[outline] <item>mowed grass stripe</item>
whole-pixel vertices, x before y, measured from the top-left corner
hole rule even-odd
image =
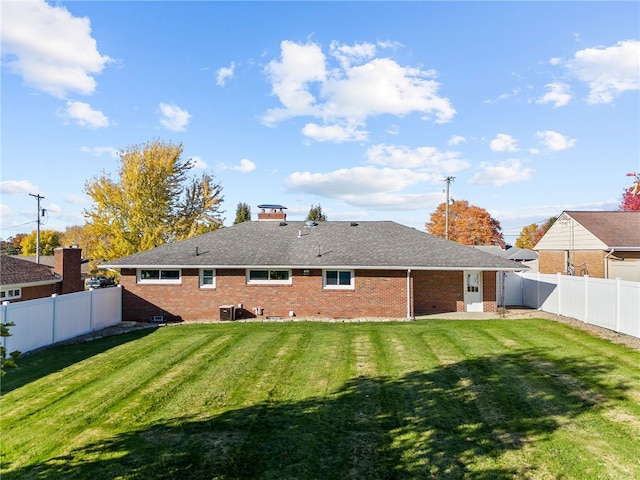
[[[541,341],[536,342],[531,340],[535,333],[524,339],[520,338],[522,325],[516,325],[517,331],[512,330],[507,342],[495,336],[497,341],[501,340],[512,349],[516,346],[521,347],[524,352],[519,362],[522,368],[510,381],[520,382],[530,404],[538,404],[543,408],[542,412],[550,415],[560,428],[552,428],[555,436],[562,437],[561,442],[566,445],[572,445],[573,456],[584,460],[570,459],[573,468],[582,472],[586,478],[602,478],[603,475],[612,474],[617,465],[624,465],[633,459],[633,450],[623,441],[621,445],[615,439],[628,438],[629,435],[640,438],[637,424],[634,426],[621,422],[617,425],[603,425],[601,416],[597,415],[588,420],[591,416],[588,412],[590,408],[604,409],[611,412],[610,400],[597,391],[603,388],[595,388],[565,372],[577,369],[568,364],[554,362],[546,359],[546,353],[553,353],[557,361],[562,354],[566,355],[566,340],[563,348],[559,350],[558,338],[564,338],[555,334],[546,338],[550,344],[541,345]],[[574,346],[578,357],[572,352],[572,358],[584,358],[593,354],[577,337],[575,342],[569,341],[568,344]],[[563,456],[551,455],[544,459],[544,463],[562,468],[559,462],[568,461]],[[568,415],[581,417],[572,424],[570,434],[567,427],[568,422],[564,419]],[[510,377],[497,366],[490,370],[506,380]],[[614,441],[606,444],[598,440],[598,432],[607,431],[606,439]],[[587,450],[577,438],[589,438],[593,441]],[[524,416],[517,412],[509,412],[508,418],[516,418]],[[623,411],[622,418],[636,418]],[[616,473],[615,478],[624,478],[623,471]],[[516,396],[522,397],[522,392],[515,391]],[[597,428],[593,428],[595,418],[598,424]],[[486,332],[489,336],[494,337],[494,333]],[[499,394],[500,398],[508,398],[503,394]],[[557,369],[558,365],[564,366],[564,369]],[[559,331],[564,331],[567,327],[561,327]],[[472,347],[478,351],[478,344]],[[504,334],[506,329],[499,329]],[[623,434],[620,429],[626,430]],[[593,448],[596,443],[599,447]]]
[[[257,370],[265,359],[265,352],[271,350],[278,337],[277,332],[258,329],[245,331],[242,324],[233,329],[236,334],[236,341],[227,348],[223,349],[206,364],[197,366],[197,373],[191,381],[175,392],[168,401],[158,407],[153,418],[164,419],[172,419],[180,417],[207,417],[227,409],[240,407],[245,403],[241,395],[243,381],[246,377],[251,376],[251,372]],[[216,331],[216,325],[210,325],[206,328],[212,332]],[[223,326],[221,333],[226,331],[228,326]]]
[[[185,386],[197,381],[198,377],[202,375],[202,365],[207,365],[218,355],[223,351],[234,347],[238,340],[238,336],[228,335],[213,335],[205,336],[205,341],[193,345],[193,349],[172,368],[156,376],[148,383],[121,401],[123,404],[114,409],[107,422],[116,425],[134,425],[145,421],[158,410],[158,407],[172,401],[176,394]]]
[[[561,338],[545,321],[422,321],[411,323],[329,324],[317,323],[193,325],[165,328],[117,347],[96,341],[94,357],[87,351],[80,362],[90,372],[67,367],[90,380],[86,386],[69,378],[59,391],[49,385],[46,391],[49,419],[29,406],[30,415],[13,416],[8,426],[27,440],[15,441],[6,431],[7,423],[3,417],[3,478],[91,478],[95,480],[119,478],[294,478],[412,479],[419,478],[640,478],[637,441],[640,436],[640,416],[635,415],[638,371],[629,368],[635,353],[601,344],[602,353],[591,353],[586,345]],[[2,406],[14,411],[16,402],[30,403],[31,398],[15,392],[38,394],[37,383],[49,384],[60,372],[53,370],[1,397]],[[67,410],[74,401],[80,417],[70,429]],[[22,372],[11,371],[7,375],[16,387]],[[619,375],[629,372],[632,382],[619,384]],[[49,438],[38,438],[43,424]],[[45,452],[38,450],[40,441],[48,442]],[[107,390],[114,398],[105,398],[98,389]],[[37,353],[42,358],[62,350]],[[100,373],[100,356],[108,369]],[[89,412],[101,400],[100,411]]]
[[[73,437],[75,433],[81,432],[95,424],[103,422],[106,415],[112,414],[112,408],[148,382],[161,375],[162,371],[189,355],[192,349],[197,349],[198,341],[209,341],[205,335],[185,336],[176,337],[176,341],[166,343],[159,336],[147,337],[148,343],[143,342],[133,359],[129,356],[123,357],[121,349],[114,349],[86,361],[85,371],[97,370],[106,364],[106,371],[103,376],[89,375],[90,382],[72,392],[65,388],[62,395],[58,395],[57,389],[37,390],[39,381],[32,384],[40,396],[47,396],[51,398],[46,409],[31,412],[28,422],[11,422],[12,426],[5,430],[6,436],[3,446],[4,451],[9,456],[14,448],[20,450],[29,439],[28,431],[38,431],[39,442],[33,446],[32,454],[37,458],[46,457],[57,444],[58,438]],[[72,442],[65,448],[73,448]],[[88,377],[80,372],[79,377]],[[22,391],[18,388],[13,394]],[[165,359],[168,355],[172,360]]]

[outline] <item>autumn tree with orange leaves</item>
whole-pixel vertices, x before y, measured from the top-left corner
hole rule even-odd
[[[515,247],[526,249],[533,249],[538,242],[551,226],[554,224],[558,217],[553,216],[540,225],[536,223],[531,224],[524,227],[523,228],[518,238],[515,242]]]
[[[456,200],[449,205],[449,239],[465,245],[495,245],[504,246],[504,241],[499,222],[491,217],[489,213],[483,208],[469,204],[467,200]],[[426,223],[426,228],[429,233],[437,236],[446,237],[445,231],[446,219],[446,205],[443,201],[431,215],[430,221]]]

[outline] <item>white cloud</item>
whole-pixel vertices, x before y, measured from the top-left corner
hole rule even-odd
[[[540,142],[547,150],[556,151],[560,151],[565,150],[574,146],[576,142],[576,139],[571,139],[557,132],[551,131],[540,131],[536,133],[536,137],[538,138]]]
[[[106,154],[114,158],[119,158],[119,150],[113,147],[107,146],[101,146],[93,147],[83,146],[79,149],[84,153],[88,153],[94,156],[100,156]]]
[[[66,194],[63,198],[65,202],[74,205],[84,205],[87,201],[86,197],[82,197],[77,195],[70,194]]]
[[[420,193],[414,194],[386,193],[365,194],[357,195],[344,195],[341,199],[346,203],[354,206],[365,207],[369,209],[402,211],[413,210],[426,210],[434,207],[441,203],[444,199],[442,193]]]
[[[281,107],[269,109],[262,117],[263,123],[270,125],[297,116],[309,116],[322,119],[326,125],[364,125],[368,117],[385,114],[400,116],[415,112],[434,117],[436,122],[443,123],[452,119],[456,112],[447,98],[438,95],[439,83],[434,80],[436,71],[402,66],[390,58],[373,58],[376,52],[376,45],[365,43],[348,46],[333,42],[329,48],[339,64],[331,67],[320,45],[314,43],[300,44],[285,40],[281,44],[281,60],[272,60],[265,69],[272,86],[272,92],[280,101]],[[326,140],[332,136],[318,134],[317,137]],[[336,139],[343,141],[339,134]]]
[[[207,169],[208,165],[202,158],[197,156],[190,157],[190,159],[195,169]]]
[[[100,73],[111,58],[98,52],[96,42],[91,36],[90,22],[88,18],[73,17],[67,9],[61,6],[52,6],[43,1],[2,1],[1,32],[3,56],[9,57],[6,64],[14,73],[22,77],[27,84],[57,97],[64,98],[68,92],[75,92],[86,95],[94,93],[96,86],[95,75]]]
[[[376,58],[365,64],[352,67],[343,72],[343,76],[331,78],[322,85],[322,91],[327,100],[323,105],[323,114],[329,116],[364,120],[370,116],[385,114],[401,116],[414,112],[435,115],[437,123],[449,122],[455,116],[455,111],[447,98],[438,96],[439,83],[433,80],[436,72],[401,66],[389,58]]]
[[[26,180],[16,181],[18,180],[6,180],[0,182],[0,193],[10,195],[22,195],[31,193],[36,192],[39,188]]]
[[[375,56],[376,52],[376,45],[367,42],[353,45],[353,46],[342,44],[334,40],[330,45],[331,54],[338,60],[343,69],[348,69],[352,63],[359,63]]]
[[[246,159],[241,159],[239,165],[233,167],[230,169],[244,173],[248,173],[256,169],[256,164],[250,160]]]
[[[467,141],[465,137],[458,135],[454,135],[448,140],[448,145],[453,146],[460,145],[458,144],[464,143]]]
[[[552,103],[555,108],[567,105],[572,98],[570,86],[564,83],[559,82],[557,83],[551,83],[546,85],[549,91],[537,100],[537,103],[543,104],[548,103]]]
[[[626,91],[640,90],[640,77],[638,73],[640,69],[640,40],[628,40],[618,42],[615,46],[605,47],[588,48],[576,52],[574,56],[566,65],[574,77],[588,85],[590,89],[587,101],[592,104],[610,103],[616,96]]]
[[[232,62],[229,67],[224,67],[220,68],[217,72],[216,81],[217,85],[224,86],[226,82],[226,80],[233,77],[235,69],[235,62]]]
[[[403,168],[420,169],[422,173],[429,172],[432,174],[433,181],[440,181],[443,174],[448,174],[457,172],[468,167],[469,163],[459,158],[459,152],[442,152],[434,147],[419,147],[415,149],[403,146],[380,144],[369,148],[366,153],[369,163],[398,168]]]
[[[519,160],[511,159],[497,165],[493,165],[485,163],[481,163],[481,170],[468,182],[473,185],[484,185],[501,186],[510,183],[527,180],[531,177],[533,170],[529,168],[525,168]]]
[[[176,131],[185,131],[190,119],[193,116],[185,110],[174,104],[160,103],[159,107],[161,115],[160,123],[169,130]]]
[[[73,121],[80,126],[94,129],[108,127],[110,123],[108,117],[106,116],[100,111],[92,109],[88,103],[76,101],[67,101],[65,110],[58,110],[58,117],[69,119]]]
[[[272,60],[266,67],[266,72],[272,84],[272,93],[278,97],[284,108],[270,109],[263,117],[263,121],[267,124],[272,124],[288,118],[300,115],[315,115],[315,98],[308,88],[311,82],[323,82],[327,74],[325,67],[325,57],[319,45],[311,43],[304,45],[289,41],[282,41],[281,46],[281,61]]]
[[[241,159],[237,165],[233,165],[221,164],[220,168],[224,170],[228,170],[237,171],[243,173],[248,173],[256,169],[256,164],[250,160],[246,159]]]
[[[336,125],[338,124],[321,126],[314,123],[307,123],[302,131],[302,134],[317,141],[329,141],[339,143],[350,141],[366,141],[368,138],[368,132],[364,130],[359,130],[356,125]]]
[[[290,190],[332,198],[344,199],[362,195],[369,195],[399,191],[418,182],[431,180],[430,175],[417,173],[408,169],[379,168],[371,166],[340,169],[327,173],[294,172],[286,179],[286,185]]]
[[[514,152],[519,150],[517,142],[511,135],[499,133],[495,139],[490,142],[490,150],[497,152]]]

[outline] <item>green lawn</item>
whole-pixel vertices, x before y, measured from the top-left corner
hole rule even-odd
[[[562,324],[546,320],[426,321],[394,323],[260,323],[177,326],[144,330],[83,344],[57,347],[20,358],[20,368],[10,370],[1,382],[2,480],[21,479],[359,479],[631,479],[640,477],[640,352],[602,340]]]

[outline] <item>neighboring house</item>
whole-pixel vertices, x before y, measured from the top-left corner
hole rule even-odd
[[[504,249],[499,246],[475,246],[475,248],[485,252],[493,254],[505,259],[512,260],[528,267],[530,272],[538,272],[538,254],[534,251],[530,249],[525,249],[517,247],[509,247]]]
[[[625,280],[640,281],[640,211],[611,211],[607,212],[579,211],[565,211],[561,215],[534,247],[539,256],[539,269],[541,273],[561,273],[571,275],[586,275],[599,278],[619,278]]]
[[[27,256],[20,255],[18,258],[36,263],[39,259],[39,263],[47,266],[53,269],[55,266],[55,255],[40,255],[38,260],[35,255]],[[84,281],[92,277],[89,271],[89,259],[83,258],[81,261],[81,275]]]
[[[105,263],[100,267],[120,270],[120,284],[123,288],[123,320],[214,320],[235,314],[236,318],[257,317],[350,318],[399,318],[451,311],[496,311],[496,272],[525,269],[516,263],[389,221],[355,222],[288,222],[281,206],[271,206],[271,212],[260,212],[258,221],[246,222]]]
[[[14,256],[0,255],[0,301],[22,301],[51,296],[53,294],[65,294],[84,290],[84,283],[81,277],[81,250],[76,248],[56,248],[53,267],[44,264],[40,264]]]

